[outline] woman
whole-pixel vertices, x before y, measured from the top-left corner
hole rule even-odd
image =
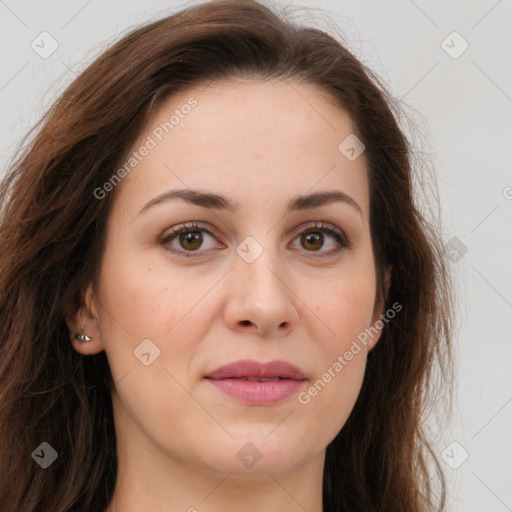
[[[0,283],[0,446],[0,506],[3,511],[191,511],[272,510],[417,512],[444,509],[446,484],[422,423],[439,390],[430,385],[435,363],[449,380],[451,310],[448,277],[437,232],[414,206],[410,149],[392,111],[393,101],[368,69],[337,41],[321,31],[286,21],[255,1],[220,0],[199,5],[133,31],[99,57],[68,88],[45,117],[35,139],[8,172],[2,184]]]

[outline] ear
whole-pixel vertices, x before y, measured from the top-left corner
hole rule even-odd
[[[369,340],[367,344],[369,351],[373,349],[380,338],[382,333],[382,329],[386,323],[381,319],[385,312],[380,310],[383,308],[383,304],[377,304],[377,307],[375,308],[371,324],[369,328],[371,334]],[[387,300],[392,279],[392,265],[389,265],[385,271],[384,280],[385,292],[384,305]]]
[[[90,284],[81,305],[74,314],[65,314],[64,317],[70,333],[70,340],[74,349],[78,352],[84,355],[91,355],[101,352],[104,348],[101,337],[100,320],[98,314],[97,304],[94,298],[92,288]],[[82,326],[86,335],[92,339],[89,341],[81,341],[75,338],[76,333],[82,335]]]

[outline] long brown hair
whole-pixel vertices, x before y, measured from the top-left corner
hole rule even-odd
[[[414,196],[414,175],[423,171],[412,166],[413,149],[397,123],[398,107],[379,79],[336,39],[318,29],[302,26],[254,0],[215,0],[182,11],[132,31],[88,66],[52,106],[0,183],[0,508],[6,512],[104,511],[110,501],[116,481],[117,461],[110,389],[114,384],[104,352],[85,357],[73,349],[64,316],[80,307],[88,284],[97,282],[104,242],[105,226],[114,193],[98,201],[93,192],[111,178],[152,112],[169,96],[192,85],[238,76],[264,80],[277,79],[316,85],[351,116],[357,135],[365,145],[370,187],[370,225],[378,279],[377,298],[378,305],[399,303],[404,309],[384,326],[381,338],[369,355],[362,389],[348,421],[327,448],[323,484],[323,508],[330,512],[419,512],[445,509],[445,479],[423,422],[437,399],[441,384],[451,384],[451,283],[437,226],[420,212]],[[45,441],[59,453],[57,459],[45,470],[34,462],[32,453]],[[383,278],[386,266],[392,265],[392,285],[385,299]],[[437,476],[437,490],[430,482]]]

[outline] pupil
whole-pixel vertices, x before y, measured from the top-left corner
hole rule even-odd
[[[320,234],[312,233],[305,235],[305,240],[308,245],[315,250],[320,248],[322,244],[322,238]]]
[[[201,244],[201,237],[198,233],[200,232],[195,231],[197,232],[191,232],[183,233],[180,238],[181,238],[181,242],[184,247],[184,248],[193,249],[197,249]]]

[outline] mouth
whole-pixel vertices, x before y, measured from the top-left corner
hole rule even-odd
[[[230,378],[247,379],[263,379],[267,380],[276,379],[281,379],[302,380],[306,379],[305,373],[298,367],[286,361],[280,360],[276,360],[264,363],[256,360],[239,360],[220,367],[207,374],[206,378],[217,380]]]
[[[244,381],[255,382],[273,382],[285,379],[284,377],[265,378],[251,377],[243,377],[239,378],[237,377],[232,377],[232,379],[236,379]]]
[[[307,380],[305,374],[296,366],[284,361],[272,361],[264,364],[254,360],[244,360],[228,364],[219,368],[204,377],[211,385],[224,394],[244,403],[265,405],[280,402],[297,393]]]

